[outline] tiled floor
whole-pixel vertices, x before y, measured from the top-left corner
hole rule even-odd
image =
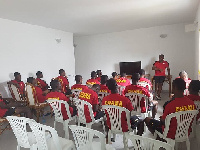
[[[10,131],[6,131],[1,135],[0,136],[0,150],[16,150],[17,142],[15,137],[12,131],[13,130],[8,130]],[[168,100],[168,93],[162,93],[162,99],[159,103],[158,114],[157,112],[156,118],[159,118],[160,115],[162,115],[162,111],[163,111],[162,107],[164,103],[164,102]],[[117,150],[123,150],[123,142],[122,137],[121,135],[117,135],[116,138],[116,142],[113,142],[112,144],[116,149]],[[62,124],[58,123],[56,129],[58,132],[59,136],[64,137],[64,133]],[[191,150],[199,150],[195,147],[197,147],[197,143],[196,139],[192,138],[191,140],[190,138]],[[47,117],[46,118],[46,122],[45,124],[53,127],[53,122],[54,118],[52,118],[49,116]],[[100,131],[104,131],[102,129],[102,125],[98,124],[95,125],[94,124],[92,128]],[[183,143],[179,145],[179,150],[186,150],[186,146],[185,143]],[[143,136],[148,137],[153,137],[151,133],[148,131],[146,131]],[[73,139],[71,132],[70,133],[70,139]],[[69,123],[72,124],[74,124],[74,122]],[[130,142],[129,144],[131,144]],[[21,149],[23,150],[23,148]],[[42,122],[42,119],[41,120]],[[200,141],[199,142],[200,144]]]

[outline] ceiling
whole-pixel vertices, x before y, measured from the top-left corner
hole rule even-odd
[[[143,28],[155,26],[167,25],[181,23],[189,23],[194,21],[198,6],[200,0],[0,0],[0,18],[8,19],[22,22],[46,27],[75,33],[75,35],[86,35],[113,32]]]

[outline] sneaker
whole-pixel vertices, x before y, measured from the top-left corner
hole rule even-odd
[[[157,101],[158,100],[161,100],[161,97],[160,96],[156,96]]]

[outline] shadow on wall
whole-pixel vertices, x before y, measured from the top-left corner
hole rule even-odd
[[[1,93],[3,98],[11,98],[11,96],[8,86],[7,87],[7,82],[4,82],[0,83],[0,93]]]
[[[141,69],[144,69],[146,73],[146,74],[150,74],[150,80],[154,75],[154,70],[153,72],[152,67],[156,60],[156,57],[152,57],[149,62],[148,65],[145,66]]]

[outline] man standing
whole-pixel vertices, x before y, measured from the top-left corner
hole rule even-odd
[[[166,61],[164,61],[164,55],[162,54],[160,55],[159,56],[159,61],[156,61],[153,65],[152,70],[155,70],[155,74],[154,78],[155,82],[155,93],[158,95],[156,96],[157,100],[161,100],[161,96],[160,95],[162,88],[162,86],[166,76],[165,73],[166,68],[168,72],[168,80],[170,77],[170,72],[169,63]]]

